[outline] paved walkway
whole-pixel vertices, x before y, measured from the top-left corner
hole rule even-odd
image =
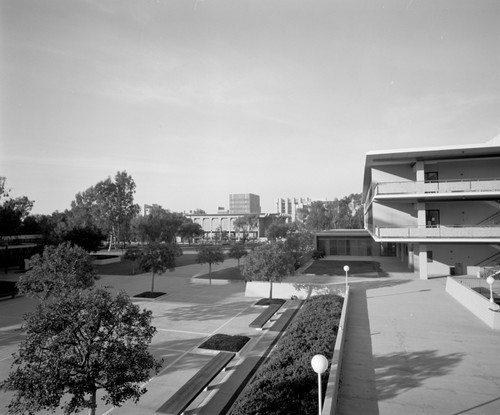
[[[461,414],[500,415],[500,333],[491,329],[445,292],[445,278],[418,280],[396,261],[387,261],[382,266],[388,274],[386,278],[352,284],[350,310],[341,379],[341,386],[337,410],[340,415],[362,415]]]

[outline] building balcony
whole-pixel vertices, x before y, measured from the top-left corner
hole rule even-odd
[[[426,182],[418,182],[410,181],[377,183],[371,190],[370,196],[376,198],[379,196],[383,197],[388,196],[400,196],[404,197],[422,195],[429,197],[436,195],[450,196],[451,193],[458,197],[462,194],[480,194],[484,193],[493,194],[500,194],[500,179],[472,179],[468,180],[453,180]]]
[[[436,227],[375,227],[372,233],[376,239],[381,240],[421,241],[426,240],[432,241],[440,239],[462,241],[473,241],[482,240],[494,242],[500,241],[500,226],[438,226]]]

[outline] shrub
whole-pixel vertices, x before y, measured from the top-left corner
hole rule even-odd
[[[311,359],[316,354],[323,354],[330,361],[332,357],[343,301],[342,297],[331,295],[313,297],[306,302],[301,311],[291,324],[288,330],[279,342],[269,358],[260,369],[254,379],[245,388],[231,411],[231,415],[271,414],[297,414],[304,415],[318,413],[317,396],[317,376],[311,366]],[[324,391],[327,383],[329,368],[322,378]]]

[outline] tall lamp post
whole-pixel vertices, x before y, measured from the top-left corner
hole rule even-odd
[[[345,265],[344,268],[343,268],[346,274],[346,292],[347,294],[348,284],[348,273],[350,269],[351,268],[347,265]]]
[[[313,369],[318,375],[318,414],[321,415],[322,411],[322,402],[321,381],[321,374],[325,372],[328,367],[328,361],[324,355],[320,354],[316,354],[311,360],[311,364]]]
[[[490,303],[494,303],[493,294],[492,286],[495,281],[494,277],[493,276],[489,276],[486,280],[490,287]]]

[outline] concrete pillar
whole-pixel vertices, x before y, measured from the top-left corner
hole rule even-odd
[[[417,161],[414,166],[413,169],[415,173],[415,177],[417,182],[424,182],[425,178],[425,172],[424,163],[421,161]]]
[[[420,279],[428,280],[428,271],[427,252],[427,248],[426,244],[420,244],[419,251],[419,275]]]
[[[414,265],[414,257],[415,253],[414,252],[414,248],[413,244],[408,244],[408,269],[412,272],[413,272],[415,268]]]

